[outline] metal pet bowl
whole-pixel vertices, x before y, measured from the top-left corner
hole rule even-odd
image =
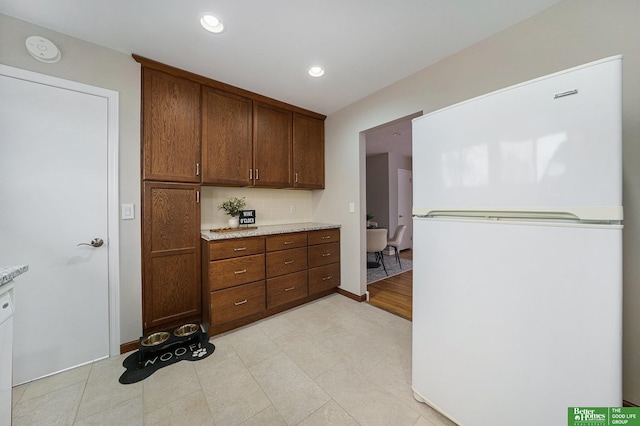
[[[156,346],[164,342],[169,339],[170,333],[162,331],[164,332],[157,332],[145,337],[141,341],[141,345],[149,347],[152,346]]]
[[[199,330],[199,326],[196,324],[186,324],[176,328],[173,332],[175,336],[180,337],[185,337],[191,335],[195,333]]]

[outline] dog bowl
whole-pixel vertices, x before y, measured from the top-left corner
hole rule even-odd
[[[152,346],[156,346],[166,341],[171,335],[167,332],[157,332],[143,338],[141,344],[148,347]]]
[[[195,333],[199,330],[199,326],[196,324],[186,324],[181,326],[174,330],[174,335],[178,337],[185,337],[191,335]]]

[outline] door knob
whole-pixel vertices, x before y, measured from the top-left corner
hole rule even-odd
[[[95,238],[89,243],[81,243],[77,244],[77,246],[86,245],[94,247],[101,247],[104,243],[104,241],[100,238]]]

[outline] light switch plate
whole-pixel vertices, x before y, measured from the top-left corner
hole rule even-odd
[[[349,204],[349,211],[350,213],[354,213],[355,211],[355,203],[351,202]]]
[[[134,204],[122,204],[121,207],[121,218],[124,220],[131,220],[135,218],[135,213]]]

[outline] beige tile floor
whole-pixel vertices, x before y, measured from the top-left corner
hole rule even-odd
[[[214,354],[197,362],[182,361],[159,370],[140,383],[120,385],[118,379],[124,370],[121,364],[127,354],[80,367],[14,388],[13,399],[13,425],[282,425],[387,425],[448,426],[453,424],[426,406],[414,400],[411,389],[411,322],[364,303],[359,303],[335,294],[211,339],[217,348]]]

